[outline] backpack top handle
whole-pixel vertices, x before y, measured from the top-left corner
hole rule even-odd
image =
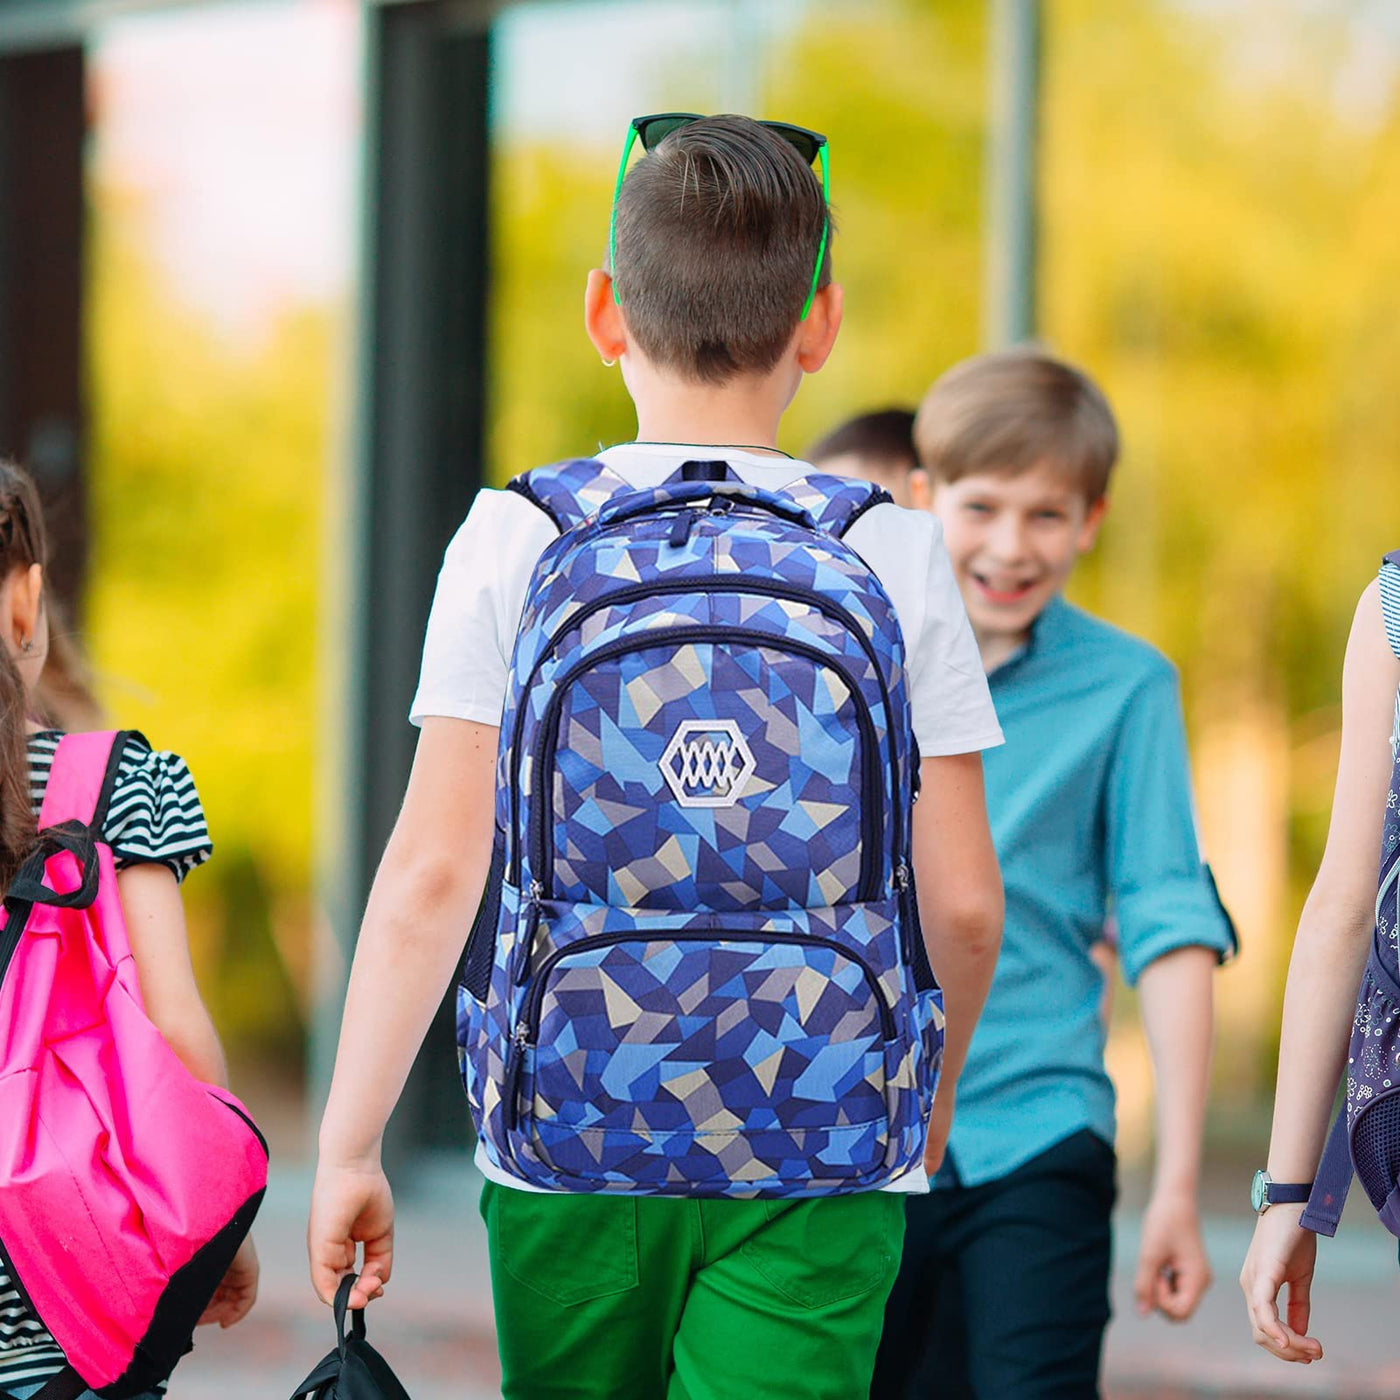
[[[642,489],[615,496],[601,507],[594,518],[596,526],[603,527],[670,507],[726,500],[760,509],[808,529],[818,531],[821,527],[811,511],[781,492],[769,491],[738,480],[672,480],[657,487]]]

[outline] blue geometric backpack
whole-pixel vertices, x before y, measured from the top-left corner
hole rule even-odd
[[[525,601],[501,728],[493,870],[467,949],[458,1005],[459,1056],[474,1121],[489,1158],[506,1173],[544,1188],[687,1196],[800,1196],[874,1188],[919,1162],[942,1049],[942,1003],[921,940],[910,868],[910,820],[917,775],[900,629],[886,591],[841,536],[864,511],[889,497],[866,483],[813,475],[772,493],[746,484],[723,462],[689,462],[660,488],[636,489],[599,461],[584,459],[532,471],[509,485],[549,515],[561,533],[539,559]]]
[[[1393,769],[1384,821],[1378,889],[1372,945],[1359,992],[1345,1075],[1345,1101],[1331,1130],[1301,1225],[1328,1237],[1335,1234],[1354,1172],[1386,1228],[1400,1237],[1400,944],[1396,943],[1400,930],[1400,697],[1398,693],[1391,744]],[[1380,589],[1386,629],[1392,648],[1400,657],[1400,553],[1386,555],[1380,573]]]

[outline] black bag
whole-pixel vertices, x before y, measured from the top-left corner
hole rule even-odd
[[[330,1352],[293,1393],[291,1400],[307,1397],[311,1400],[410,1400],[405,1390],[381,1356],[367,1342],[363,1309],[350,1312],[351,1325],[349,1337],[345,1327],[349,1296],[356,1279],[354,1274],[341,1278],[334,1304],[338,1343],[336,1350]]]

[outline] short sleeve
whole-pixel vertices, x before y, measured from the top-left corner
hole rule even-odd
[[[164,864],[180,881],[212,855],[212,844],[203,807],[190,770],[182,758],[168,751],[153,751],[144,738],[134,734],[128,737],[119,765],[118,776],[103,829],[103,837],[112,848],[118,870],[140,864]]]
[[[540,555],[558,532],[543,511],[516,493],[483,489],[446,550],[426,630],[419,684],[410,711],[411,722],[419,725],[427,717],[459,718],[497,726],[500,722],[507,691],[510,659],[530,578]]]
[[[1235,947],[1232,927],[1202,857],[1196,822],[1179,688],[1175,670],[1163,659],[1156,657],[1151,669],[1132,692],[1120,718],[1108,775],[1105,814],[1105,853],[1124,976],[1131,986],[1152,961],[1187,945],[1207,947],[1224,959]]]
[[[1379,587],[1384,623],[1388,640],[1394,653],[1400,658],[1400,550],[1386,556],[1379,573]]]
[[[914,729],[922,758],[981,751],[1001,745],[1003,740],[980,655],[937,521],[929,517],[934,527],[929,537],[923,581],[923,611],[915,632],[905,634],[909,657],[909,686]]]

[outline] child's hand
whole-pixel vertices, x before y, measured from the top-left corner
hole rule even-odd
[[[371,1300],[380,1296],[392,1270],[394,1204],[387,1179],[379,1165],[335,1165],[323,1161],[318,1167],[313,1189],[308,1230],[308,1253],[313,1286],[324,1303],[333,1303],[341,1276],[356,1269],[356,1242],[363,1244],[363,1264],[349,1300],[350,1309],[361,1309]]]
[[[1144,1215],[1139,1259],[1134,1290],[1139,1315],[1146,1316],[1155,1309],[1171,1321],[1183,1322],[1192,1315],[1213,1279],[1203,1244],[1195,1201],[1190,1194],[1154,1194]]]
[[[939,1082],[930,1114],[924,1157],[925,1170],[931,1179],[942,1165],[951,1128],[956,1096],[956,1082],[946,1078]]]
[[[1322,1359],[1323,1351],[1320,1342],[1306,1334],[1310,1316],[1310,1290],[1316,1259],[1316,1235],[1300,1226],[1302,1205],[1275,1205],[1260,1216],[1240,1277],[1255,1343],[1282,1360],[1306,1363]],[[1286,1323],[1280,1318],[1277,1297],[1286,1283],[1289,1291]]]
[[[198,1325],[217,1324],[224,1328],[231,1327],[243,1319],[251,1309],[257,1297],[260,1268],[258,1257],[251,1236],[246,1236],[209,1304],[200,1318]]]

